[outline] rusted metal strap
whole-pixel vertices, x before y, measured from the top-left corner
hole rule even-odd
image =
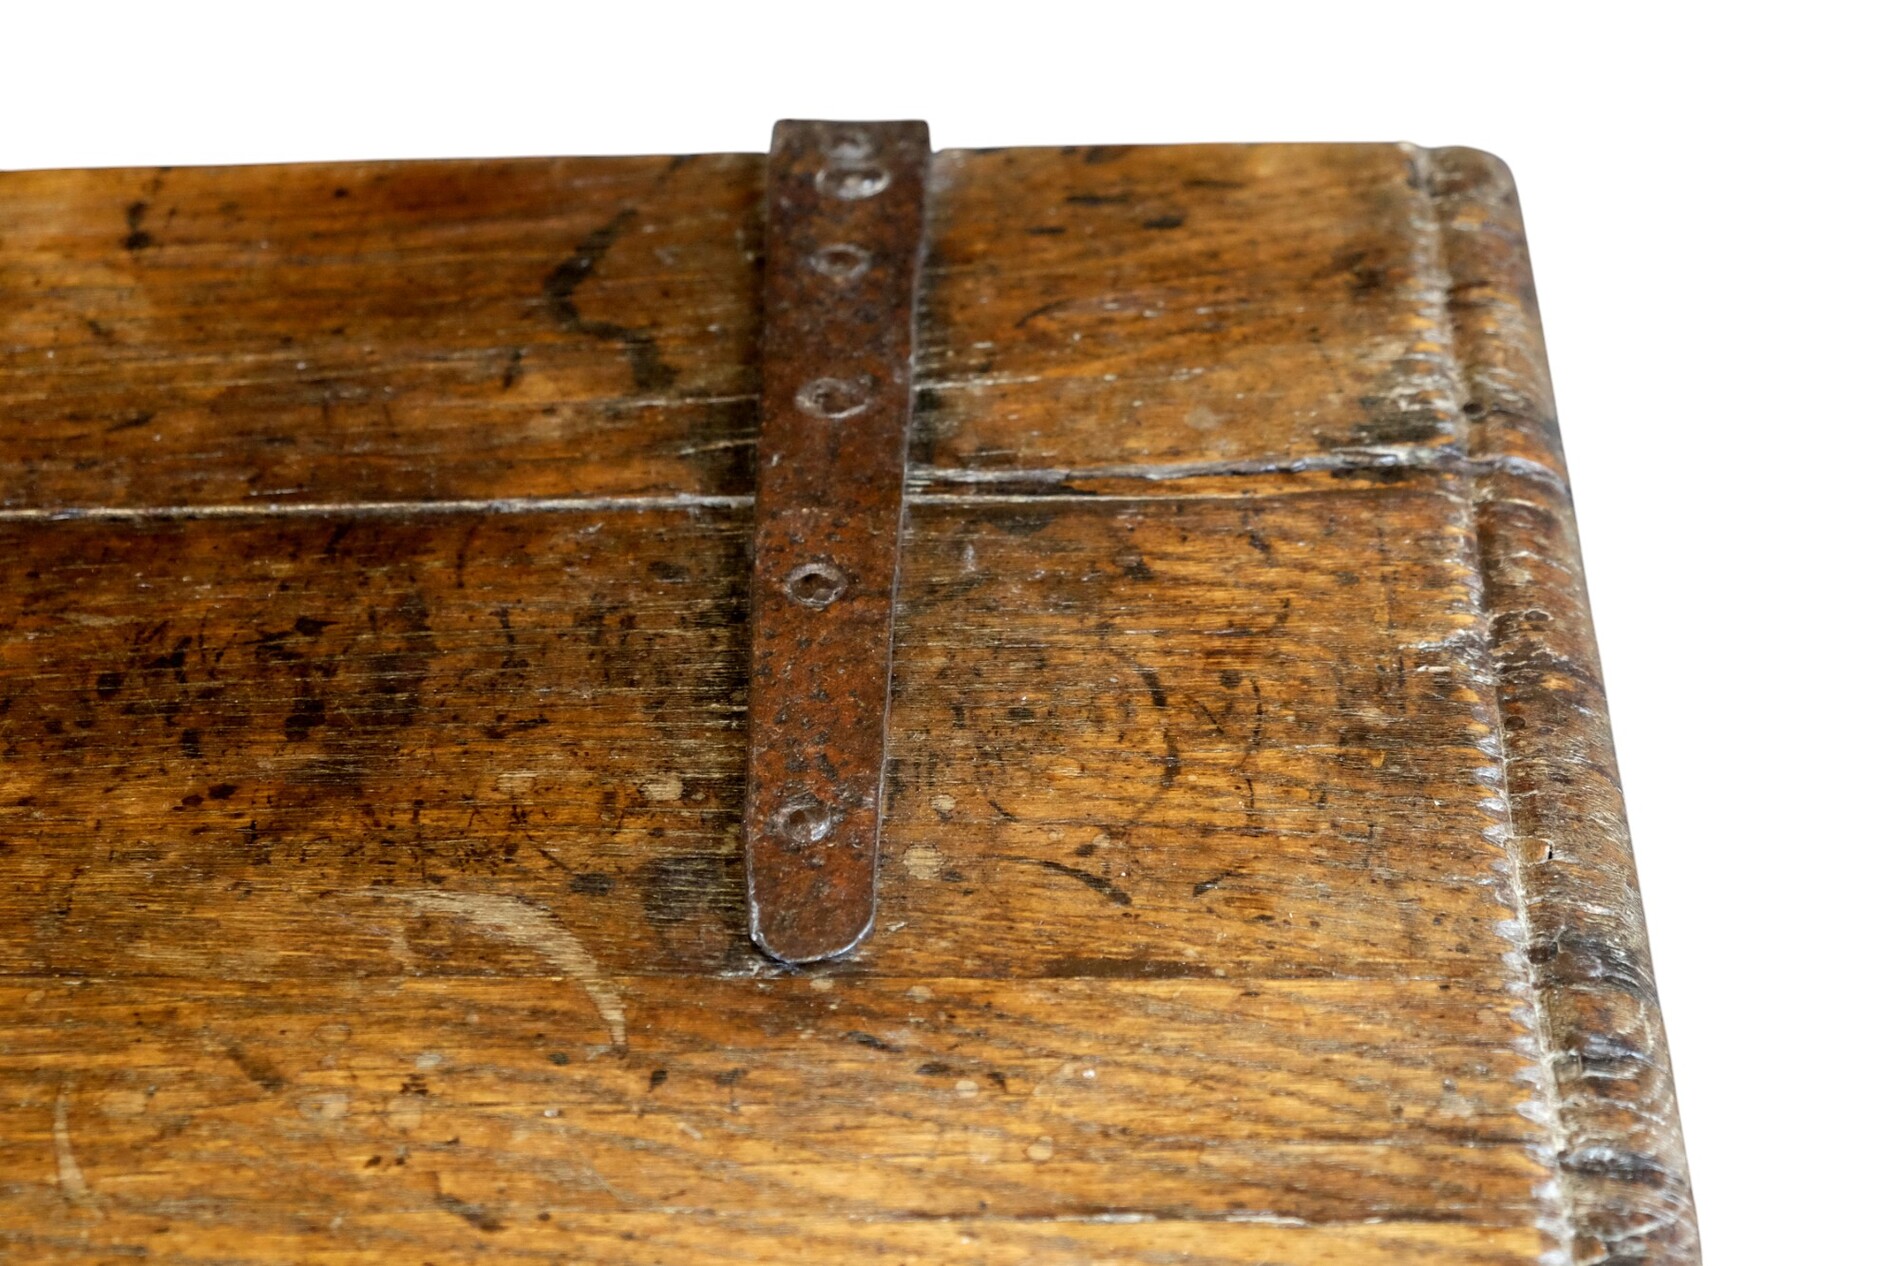
[[[750,730],[744,829],[752,938],[766,953],[786,962],[809,962],[846,952],[869,931],[874,911],[894,609],[910,406],[914,300],[921,245],[929,130],[922,122],[842,123],[790,121],[778,123],[768,164],[761,416],[752,597],[753,640],[748,705]]]

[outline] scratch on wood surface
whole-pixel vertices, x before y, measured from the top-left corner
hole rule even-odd
[[[369,930],[387,939],[390,951],[400,964],[403,974],[417,974],[416,958],[405,928],[400,921],[390,921],[363,925]]]
[[[52,1133],[56,1164],[57,1181],[62,1193],[69,1202],[91,1205],[93,1198],[72,1146],[69,1125],[69,1105],[73,1083],[69,1081],[62,1085],[55,1100],[53,1111]]]
[[[515,946],[534,951],[564,975],[576,981],[592,1001],[608,1028],[613,1048],[626,1047],[626,1016],[619,992],[587,948],[547,912],[519,898],[492,894],[411,890],[370,890],[367,895],[392,897],[420,910],[452,916],[466,921],[485,934]]]

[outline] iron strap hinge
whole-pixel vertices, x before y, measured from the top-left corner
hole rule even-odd
[[[927,126],[920,122],[853,123],[786,121],[777,125],[767,166],[760,425],[754,544],[747,778],[743,828],[752,939],[768,954],[787,963],[810,962],[847,952],[873,924],[891,672],[893,614],[903,520],[917,283],[930,152]]]

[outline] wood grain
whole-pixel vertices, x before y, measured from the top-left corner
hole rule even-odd
[[[755,156],[0,175],[0,730],[0,1243],[24,1260],[650,1262],[1690,1263],[1695,1227],[1522,238],[1508,175],[1486,155],[1395,146],[1218,146],[941,154],[933,174],[877,930],[850,959],[803,972],[771,964],[746,942],[739,845],[756,362],[758,160]]]
[[[756,279],[758,159],[751,155],[669,159],[581,159],[24,173],[0,175],[0,405],[10,422],[0,443],[0,506],[342,502],[611,494],[750,492],[750,448],[756,436]]]

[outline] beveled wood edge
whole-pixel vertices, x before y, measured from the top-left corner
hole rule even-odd
[[[1702,1259],[1690,1180],[1608,721],[1570,494],[1565,482],[1512,457],[1526,448],[1561,454],[1545,349],[1514,181],[1503,162],[1479,150],[1449,148],[1417,152],[1431,196],[1445,274],[1446,316],[1472,422],[1468,465],[1477,561],[1484,597],[1484,650],[1496,697],[1504,835],[1514,859],[1509,880],[1519,907],[1511,931],[1538,1045],[1534,1097],[1525,1110],[1549,1124],[1546,1231],[1555,1239],[1551,1260],[1583,1266],[1693,1266]]]

